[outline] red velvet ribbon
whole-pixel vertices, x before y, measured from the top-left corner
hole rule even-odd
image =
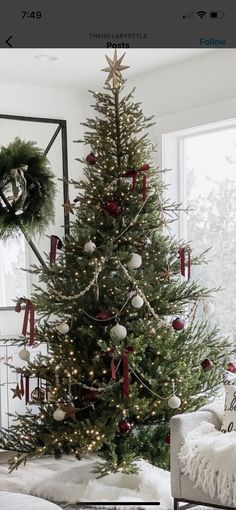
[[[25,302],[25,311],[22,330],[22,333],[25,337],[27,334],[27,332],[28,320],[29,322],[30,329],[29,334],[29,345],[32,345],[34,341],[34,337],[35,335],[34,330],[35,318],[34,307],[32,303],[29,299],[21,298],[20,298],[15,308],[15,311],[19,313],[21,310],[21,304]]]
[[[135,169],[131,169],[126,172],[123,175],[122,173],[122,177],[131,178],[132,178],[133,181],[132,186],[132,192],[135,188],[136,184],[137,175],[142,172],[147,172],[150,168],[151,167],[147,164],[145,164],[140,167],[141,168]],[[147,196],[147,176],[145,175],[143,175],[143,201],[145,201]]]
[[[20,392],[22,396],[23,397],[25,393],[24,388],[24,381],[23,376],[21,373],[20,384]]]
[[[63,245],[62,241],[61,240],[58,236],[54,235],[51,235],[50,240],[50,264],[51,264],[55,263],[56,257],[56,253],[57,249],[61,250]]]
[[[26,404],[29,403],[29,376],[25,376],[25,402]]]
[[[121,360],[122,360],[123,372],[123,392],[124,396],[128,397],[129,395],[129,373],[128,356],[129,352],[133,352],[133,348],[131,347],[127,347],[127,351],[122,353]],[[112,357],[111,364],[111,376],[113,380],[116,380],[116,368],[115,361],[114,357]],[[116,349],[113,349],[113,353],[114,351]]]
[[[111,364],[111,376],[113,380],[116,380],[116,367],[114,357],[112,357]]]
[[[186,276],[186,252],[187,254],[187,276],[188,280],[190,279],[191,269],[191,251],[192,251],[190,246],[186,245],[187,246],[182,246],[179,250],[180,263],[181,267],[181,274],[184,276]]]

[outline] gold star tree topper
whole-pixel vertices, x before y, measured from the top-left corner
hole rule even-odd
[[[117,57],[117,52],[116,48],[114,52],[113,61],[109,56],[105,55],[109,65],[110,66],[101,70],[109,73],[107,78],[106,83],[109,83],[109,81],[112,81],[112,88],[116,88],[120,83],[122,79],[122,76],[121,71],[122,71],[130,67],[131,66],[127,66],[121,65],[121,63],[125,55],[125,52],[118,60]]]

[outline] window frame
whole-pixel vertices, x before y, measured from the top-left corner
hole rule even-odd
[[[207,133],[236,128],[236,117],[232,117],[232,118],[200,125],[164,134],[161,135],[162,153],[162,168],[171,169],[172,176],[168,179],[168,173],[165,174],[164,179],[165,184],[170,185],[171,197],[178,203],[182,203],[183,209],[187,206],[186,185],[186,178],[184,154],[185,144],[185,140],[191,137],[203,135]],[[187,241],[187,217],[185,211],[180,211],[179,218],[174,227],[174,233],[179,240]],[[169,196],[168,189],[165,195]],[[173,193],[173,184],[175,188]]]

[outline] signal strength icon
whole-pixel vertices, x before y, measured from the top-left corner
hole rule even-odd
[[[193,19],[194,15],[194,12],[190,12],[182,16],[183,19]]]
[[[207,14],[207,12],[202,10],[198,11],[196,13],[202,20]]]
[[[194,14],[193,10],[192,12],[188,12],[187,14],[184,14],[183,19],[193,19],[194,15]]]

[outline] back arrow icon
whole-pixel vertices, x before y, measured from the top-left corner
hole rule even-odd
[[[13,47],[9,41],[11,40],[13,36],[11,36],[4,42],[6,42],[8,46],[12,48]]]

